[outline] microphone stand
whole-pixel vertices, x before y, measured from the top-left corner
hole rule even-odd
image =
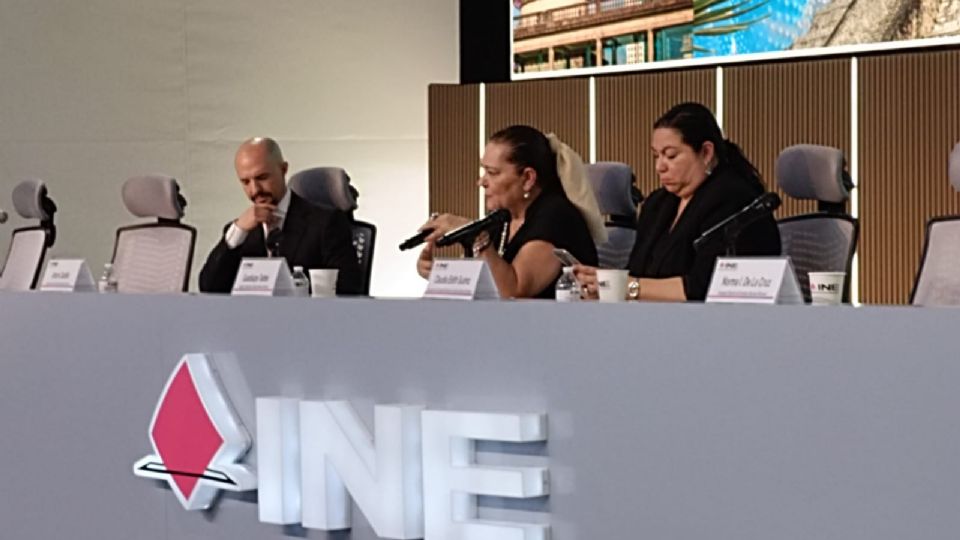
[[[464,258],[469,259],[474,258],[473,247],[473,240],[469,240],[463,239],[465,240],[461,240],[460,244],[463,249],[464,253]]]
[[[730,257],[736,256],[736,243],[742,228],[738,226],[734,223],[730,223],[723,229],[723,233],[725,250],[725,256]]]

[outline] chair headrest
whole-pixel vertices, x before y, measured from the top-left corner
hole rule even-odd
[[[301,171],[293,175],[289,181],[289,187],[298,195],[316,206],[350,212],[358,208],[357,199],[357,192],[350,184],[350,178],[344,169],[335,167],[318,167]]]
[[[853,186],[844,170],[845,162],[843,154],[839,149],[817,145],[801,144],[788,147],[781,152],[776,162],[776,176],[779,187],[790,196],[799,199],[809,199],[833,203],[841,203],[848,199]]]
[[[634,177],[632,170],[628,165],[618,162],[599,162],[586,165],[586,174],[590,182],[602,214],[622,216],[634,216],[636,212],[636,206],[633,201],[631,189],[633,185]]]
[[[951,184],[955,190],[960,191],[960,141],[954,147],[949,158],[949,164],[948,175]]]
[[[52,219],[53,215],[56,211],[56,207],[52,200],[47,196],[47,189],[44,182],[38,179],[32,179],[20,182],[13,190],[12,197],[14,207],[20,216],[27,219],[39,219],[43,221]]]
[[[172,220],[178,220],[183,217],[186,201],[180,194],[179,186],[175,178],[162,175],[144,175],[129,178],[122,186],[122,199],[129,212],[138,217],[153,217]]]

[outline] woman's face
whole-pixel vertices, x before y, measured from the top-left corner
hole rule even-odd
[[[484,188],[485,207],[488,212],[502,208],[512,209],[522,204],[525,184],[532,184],[529,178],[533,170],[529,168],[519,171],[517,166],[507,160],[511,148],[505,144],[497,142],[489,142],[486,146],[481,162],[483,173],[478,181],[478,185]]]
[[[658,128],[653,131],[651,148],[655,161],[656,172],[663,187],[668,191],[683,198],[690,197],[706,178],[708,165],[713,158],[713,144],[709,141],[704,143],[700,152],[696,152],[692,147],[683,142],[680,132],[672,128]]]

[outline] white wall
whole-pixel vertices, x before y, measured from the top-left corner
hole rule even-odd
[[[13,213],[9,194],[20,179],[44,178],[58,207],[59,237],[51,255],[85,257],[96,275],[110,256],[116,227],[136,221],[123,207],[118,190],[128,176],[157,171],[178,177],[189,202],[185,222],[198,227],[195,274],[224,225],[247,206],[232,169],[233,151],[242,139],[259,134],[279,139],[293,171],[313,166],[336,165],[347,169],[361,194],[358,218],[374,222],[379,227],[371,294],[386,296],[417,295],[424,286],[414,270],[415,253],[398,253],[396,245],[423,221],[427,213],[427,84],[456,81],[458,74],[458,2],[452,0],[155,0],[0,0],[0,206]],[[0,229],[0,257],[5,252],[11,229],[24,222],[15,216]]]

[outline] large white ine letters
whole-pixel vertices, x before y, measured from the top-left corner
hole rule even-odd
[[[351,497],[379,537],[392,539],[463,540],[548,540],[549,526],[477,520],[477,494],[527,499],[549,494],[548,470],[543,467],[487,467],[475,465],[474,450],[476,440],[527,442],[546,441],[546,415],[435,411],[407,405],[376,405],[372,437],[350,404],[340,401],[301,401],[289,398],[273,397],[256,399],[260,521],[272,524],[301,524],[306,528],[337,530],[351,528]]]

